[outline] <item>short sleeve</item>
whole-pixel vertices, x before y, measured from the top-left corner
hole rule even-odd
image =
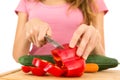
[[[108,9],[104,1],[105,0],[95,0],[95,3],[97,8],[97,12],[104,12],[106,14],[108,11]],[[95,11],[96,13],[96,10]]]
[[[20,2],[18,4],[17,8],[15,10],[16,15],[18,12],[23,12],[27,13],[26,0],[20,0]]]

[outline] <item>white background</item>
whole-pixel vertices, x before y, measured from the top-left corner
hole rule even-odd
[[[0,73],[1,73],[18,68],[20,67],[20,64],[16,63],[13,59],[12,56],[12,52],[13,44],[15,33],[17,21],[17,16],[14,12],[15,9],[19,1],[20,0],[2,0],[0,3]],[[105,40],[106,50],[106,54],[107,56],[115,58],[119,60],[120,63],[120,55],[119,57],[120,51],[120,34],[119,36],[120,32],[120,11],[119,9],[120,5],[119,0],[105,0],[105,2],[109,10],[109,11],[105,16],[105,20],[104,24],[105,28]],[[118,67],[114,69],[120,70],[120,67]]]

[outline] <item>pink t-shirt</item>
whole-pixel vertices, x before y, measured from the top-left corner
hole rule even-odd
[[[28,14],[28,19],[37,18],[38,18],[43,21],[47,22],[51,27],[52,31],[52,38],[61,44],[68,43],[69,43],[73,34],[73,33],[76,29],[83,21],[83,16],[81,10],[77,9],[71,10],[69,12],[67,11],[69,7],[69,5],[67,4],[60,5],[54,6],[49,6],[44,4],[40,2],[36,2],[33,0],[20,0],[20,1],[15,11],[16,13],[20,12],[24,12]],[[31,55],[46,55],[51,54],[51,50],[55,48],[49,43],[47,43],[47,44],[40,48],[39,48],[35,46],[33,46],[32,50],[30,52]],[[104,2],[104,0],[96,0],[96,3],[98,7],[99,11],[99,12],[104,11],[105,13],[107,12],[107,8]]]

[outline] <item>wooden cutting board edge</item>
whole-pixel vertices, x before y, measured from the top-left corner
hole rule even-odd
[[[0,77],[2,77],[8,75],[12,73],[15,73],[21,70],[20,68],[13,70],[6,72],[5,72],[1,74],[0,73]],[[0,80],[1,80],[1,79],[0,78]]]

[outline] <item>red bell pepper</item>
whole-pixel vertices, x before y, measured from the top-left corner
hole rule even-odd
[[[37,58],[34,58],[32,62],[33,65],[37,67],[42,68],[42,69],[49,64],[51,63],[49,62],[48,61]]]
[[[63,69],[67,70],[65,72],[67,73],[63,76],[68,76],[69,78],[69,76],[73,77],[76,76],[80,76],[84,73],[85,63],[84,59],[82,58],[78,59],[73,59],[69,61],[63,62],[63,63],[66,68]]]
[[[80,76],[84,73],[85,65],[85,61],[82,57],[78,57],[76,54],[77,47],[73,48],[70,48],[68,44],[63,45],[64,47],[64,49],[57,48],[53,50],[52,49],[52,54],[54,59],[56,63],[55,65],[49,62],[38,58],[34,58],[32,62],[32,63],[34,66],[32,67],[28,66],[30,67],[25,66],[22,68],[25,73],[29,72],[31,71],[33,75],[41,76],[45,75],[46,71],[47,72],[52,75],[57,76],[64,76],[71,77]]]
[[[68,60],[68,62],[70,58],[72,58],[76,57],[76,53],[77,47],[73,48],[71,48],[67,45],[69,44],[65,44],[63,45],[64,49],[58,48],[56,48],[51,51],[54,59],[57,64],[57,66],[61,67],[63,63],[61,62]]]
[[[52,75],[53,75],[58,77],[63,75],[64,71],[59,67],[52,64],[48,64],[44,69],[46,71]]]
[[[21,69],[24,73],[27,73],[32,72],[33,75],[41,76],[45,75],[46,72],[42,69],[44,68],[42,68],[31,66],[22,66]]]
[[[73,48],[71,48],[67,45],[69,44],[65,44],[63,45],[64,49],[58,48],[53,49],[52,52],[53,56],[55,59],[56,60],[62,60],[65,61],[63,60],[68,59],[76,56],[76,53],[77,47]]]
[[[73,48],[70,48],[68,44],[64,44],[63,47],[64,45],[64,49],[57,48],[53,50],[52,49],[52,54],[57,65],[58,66],[62,68],[62,70],[63,68],[65,72],[64,76],[71,76],[69,77],[76,76],[80,76],[84,73],[85,65],[85,60],[81,57],[77,56],[76,53],[77,47]]]
[[[31,71],[33,75],[40,76],[41,76],[45,75],[46,71],[45,73],[44,68],[48,63],[47,61],[36,58],[34,58],[32,62],[32,64],[35,66],[22,66],[22,71],[26,73],[30,72]]]
[[[45,75],[46,72],[42,69],[44,68],[35,67],[31,67],[31,70],[32,74],[37,76],[41,76]]]
[[[22,65],[21,70],[26,73],[30,72],[30,70],[31,70],[29,66],[23,66]]]
[[[61,76],[63,74],[63,70],[58,67],[47,61],[36,58],[34,58],[32,64],[42,70],[51,74],[55,76]],[[39,70],[38,69],[38,71],[39,71]],[[37,71],[36,72],[37,74]]]

